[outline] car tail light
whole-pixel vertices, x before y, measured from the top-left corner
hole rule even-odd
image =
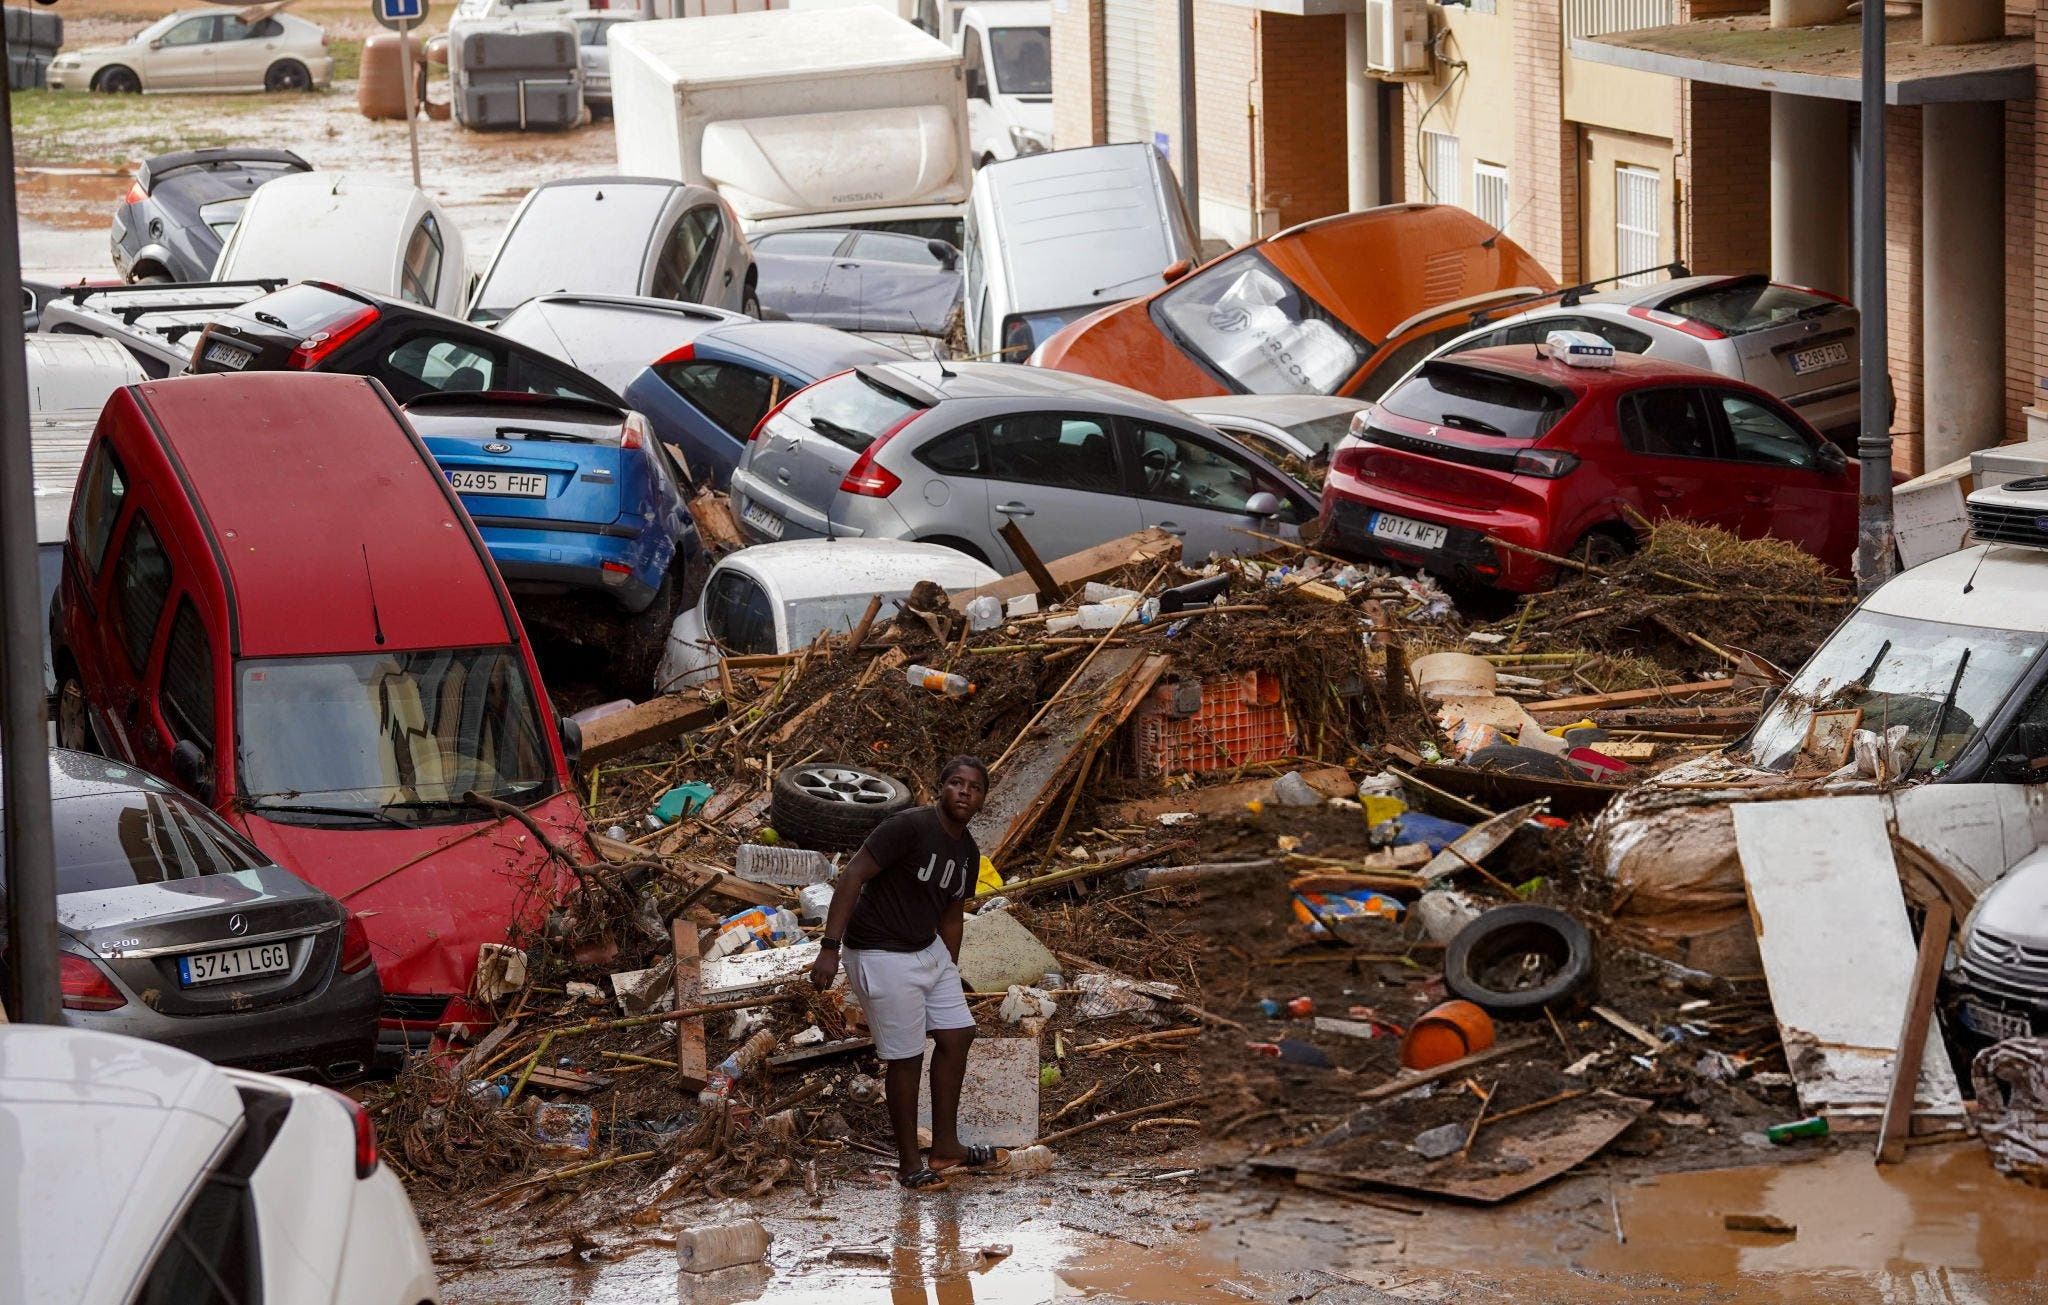
[[[1511,469],[1514,473],[1547,478],[1560,478],[1574,470],[1579,463],[1579,459],[1571,453],[1552,449],[1529,448],[1521,450],[1515,455]]]
[[[123,202],[130,205],[141,203],[147,198],[147,193],[139,180],[134,180],[126,192]]]
[[[355,1175],[358,1180],[369,1178],[376,1170],[380,1160],[378,1140],[374,1122],[361,1103],[343,1093],[333,1092],[351,1115],[354,1132],[354,1161]]]
[[[103,1011],[116,1009],[126,1004],[125,998],[101,969],[89,959],[70,953],[60,953],[61,1005],[68,1010]]]
[[[1628,309],[1630,315],[1666,326],[1697,338],[1708,340],[1719,340],[1727,338],[1725,333],[1713,327],[1684,316],[1666,311],[1639,306]]]
[[[628,413],[621,438],[621,449],[626,450],[639,450],[647,446],[652,439],[646,421],[638,413]]]
[[[316,332],[304,339],[291,353],[287,361],[287,368],[297,370],[311,370],[352,338],[376,322],[382,314],[376,306],[367,306],[358,313],[324,330]]]
[[[694,360],[694,342],[685,344],[656,360],[654,365],[674,364],[688,362]]]
[[[881,433],[866,447],[846,473],[839,486],[841,492],[870,497],[886,498],[902,485],[901,478],[889,470],[876,464],[876,455],[894,436],[927,410],[915,409]]]
[[[338,967],[341,972],[351,974],[361,972],[372,964],[372,955],[367,933],[360,917],[351,912],[346,915],[343,926]]]

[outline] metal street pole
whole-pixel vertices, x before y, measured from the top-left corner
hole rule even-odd
[[[1179,80],[1180,133],[1182,145],[1181,181],[1187,214],[1198,245],[1200,241],[1198,142],[1195,84],[1195,48],[1192,0],[1178,0]]]
[[[44,626],[37,569],[30,435],[10,96],[0,92],[0,766],[5,882],[8,959],[5,999],[9,1019],[25,1023],[58,1023],[61,1018],[51,808],[40,632]],[[4,29],[0,29],[0,66],[6,66]]]
[[[1886,270],[1885,19],[1883,4],[1864,0],[1861,19],[1860,169],[1857,210],[1858,241],[1857,272],[1860,325],[1860,429],[1857,447],[1860,464],[1858,546],[1853,569],[1859,594],[1868,594],[1891,577],[1894,569],[1893,508],[1891,480],[1891,391],[1888,381],[1888,312]]]
[[[421,188],[418,130],[414,61],[413,19],[400,20],[398,29],[403,57],[404,100],[408,127],[412,182],[415,189]]]

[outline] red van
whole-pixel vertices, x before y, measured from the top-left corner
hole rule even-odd
[[[477,532],[417,436],[376,381],[347,375],[270,373],[185,377],[117,389],[101,414],[78,479],[52,626],[61,737],[167,777],[202,798],[276,861],[339,899],[364,920],[387,998],[381,1049],[423,1044],[469,985],[481,944],[524,938],[566,890],[568,877],[520,820],[482,810],[469,793],[517,807],[579,858],[595,859],[569,775],[568,730],[553,714],[518,616]]]

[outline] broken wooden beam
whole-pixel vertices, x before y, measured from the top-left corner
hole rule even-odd
[[[580,764],[587,768],[669,740],[717,721],[726,714],[726,704],[720,700],[710,700],[691,694],[665,694],[582,725]]]
[[[680,917],[670,921],[674,962],[674,1006],[679,1009],[700,1005],[702,992],[700,930],[694,923]],[[705,1026],[702,1017],[687,1017],[676,1021],[677,1041],[675,1061],[680,1087],[686,1091],[700,1091],[708,1084],[708,1063]]]
[[[1880,1164],[1895,1164],[1905,1159],[1907,1138],[1941,971],[1955,917],[1947,900],[1939,898],[1926,907],[1910,989],[1899,1040],[1899,1051],[1892,1065],[1889,1089],[1880,1123],[1874,1161]]]
[[[1050,608],[1062,601],[1063,593],[1059,584],[1049,572],[1021,528],[1013,519],[1005,522],[998,532],[1016,556],[1023,571],[1033,582],[1042,608]]]
[[[1735,687],[1735,682],[1731,677],[1651,688],[1578,696],[1524,704],[1525,709],[1531,713],[1543,711],[1588,711],[1606,708],[1655,703],[1671,698],[1726,691]]]
[[[1155,565],[1180,560],[1181,540],[1154,527],[1105,542],[1094,547],[1053,560],[1044,565],[1047,572],[1063,593],[1093,580],[1102,580],[1136,563]],[[1037,582],[1027,573],[1021,571],[951,596],[950,602],[955,611],[964,611],[969,601],[987,594],[1007,603],[1009,599],[1038,592]]]

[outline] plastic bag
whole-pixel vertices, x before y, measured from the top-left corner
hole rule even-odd
[[[1057,1003],[1040,988],[1010,985],[1000,1008],[1001,1017],[1006,1023],[1015,1024],[1028,1017],[1050,1018],[1057,1010]]]

